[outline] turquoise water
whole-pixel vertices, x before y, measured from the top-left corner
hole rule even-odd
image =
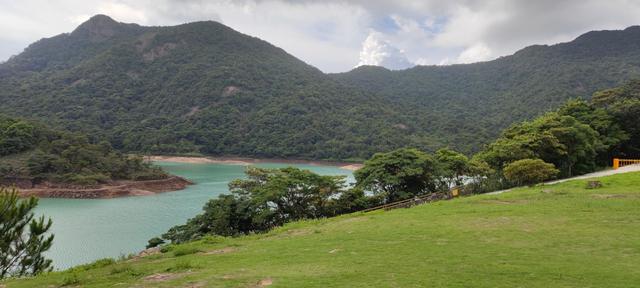
[[[167,172],[187,178],[195,183],[184,190],[164,193],[151,196],[130,197],[111,199],[41,199],[36,214],[42,214],[52,218],[55,241],[47,256],[53,260],[56,269],[62,269],[107,257],[116,258],[120,256],[141,251],[146,244],[148,239],[161,234],[174,225],[181,224],[200,212],[204,203],[217,195],[228,192],[227,183],[232,180],[243,177],[244,166],[219,164],[195,164],[158,162]],[[351,171],[325,166],[271,163],[262,163],[255,166],[270,168],[292,166],[310,170],[323,175],[348,175],[348,183],[353,181]]]

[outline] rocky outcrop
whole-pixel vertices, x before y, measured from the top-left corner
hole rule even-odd
[[[87,199],[99,199],[132,196],[138,196],[151,195],[162,192],[182,190],[193,183],[181,177],[173,176],[165,179],[140,181],[115,181],[111,183],[92,187],[81,187],[70,185],[66,185],[47,183],[39,184],[27,189],[23,189],[18,187],[20,196],[25,197],[33,196],[43,198],[64,198]]]

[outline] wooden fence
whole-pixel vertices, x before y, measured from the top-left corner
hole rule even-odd
[[[441,193],[429,193],[431,194],[426,194],[414,197],[414,198],[398,201],[362,210],[362,212],[367,212],[384,209],[384,211],[399,208],[408,208],[413,206],[437,201],[452,198],[451,194]]]
[[[640,164],[640,159],[624,159],[614,158],[613,161],[613,169],[617,169],[621,167],[629,165]]]

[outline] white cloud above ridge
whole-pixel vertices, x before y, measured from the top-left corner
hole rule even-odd
[[[326,72],[348,71],[359,63],[379,64],[389,68],[406,66],[408,62],[421,65],[442,65],[483,61],[510,54],[526,46],[534,44],[552,44],[571,40],[581,34],[591,30],[620,29],[639,23],[637,17],[640,13],[640,2],[620,0],[603,1],[593,0],[544,1],[474,0],[446,1],[427,0],[423,1],[341,0],[314,1],[310,0],[225,0],[215,1],[193,0],[87,0],[83,1],[63,0],[58,1],[32,0],[14,1],[0,0],[0,54],[1,61],[38,39],[72,31],[83,19],[99,13],[106,14],[119,21],[147,25],[171,25],[202,20],[217,20],[241,32],[264,39]]]
[[[363,43],[359,56],[360,61],[356,66],[368,65],[382,66],[394,70],[406,69],[415,65],[408,60],[403,51],[392,45],[384,39],[381,33],[373,31],[371,31]]]

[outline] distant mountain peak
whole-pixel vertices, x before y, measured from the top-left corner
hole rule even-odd
[[[122,30],[122,28],[133,24],[124,24],[116,21],[110,17],[102,14],[98,14],[93,16],[76,28],[72,33],[72,35],[81,35],[90,37],[89,39],[93,41],[99,41],[107,39],[112,37]]]
[[[98,14],[93,16],[81,24],[78,28],[89,29],[101,29],[118,26],[120,24],[119,23],[110,17],[106,15],[102,14]]]

